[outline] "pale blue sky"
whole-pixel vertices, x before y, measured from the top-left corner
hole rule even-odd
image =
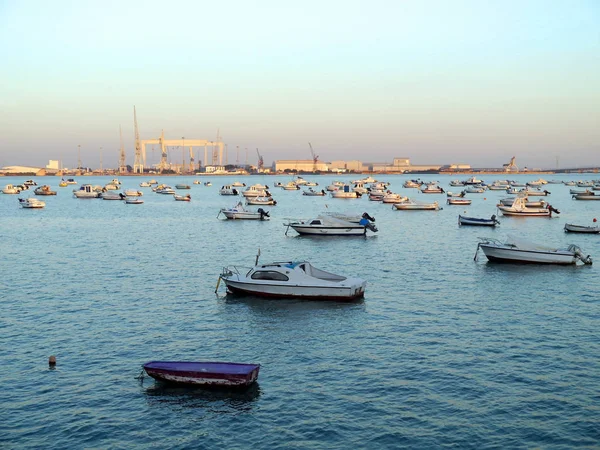
[[[105,167],[118,165],[119,125],[123,126],[128,164],[133,162],[133,105],[136,105],[142,139],[157,137],[163,128],[167,138],[215,139],[218,128],[229,149],[229,161],[235,161],[235,146],[250,149],[250,163],[256,163],[255,148],[259,148],[268,164],[274,159],[310,158],[309,140],[322,160],[351,159],[382,162],[407,156],[416,164],[467,163],[477,167],[502,165],[515,155],[520,166],[555,168],[558,156],[560,166],[600,165],[600,1],[311,1],[294,2],[276,1],[34,1],[0,0],[0,164],[46,164],[48,159],[62,159],[67,167],[77,162],[77,145],[81,144],[83,165],[98,166],[102,147]]]

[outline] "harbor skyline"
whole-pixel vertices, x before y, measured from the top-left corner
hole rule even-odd
[[[419,3],[361,2],[337,3],[290,5],[262,1],[253,6],[238,2],[216,5],[175,2],[167,8],[157,2],[56,4],[4,2],[1,8],[0,46],[4,55],[4,82],[0,90],[0,166],[45,164],[49,159],[60,159],[65,166],[76,167],[80,155],[84,167],[117,166],[119,159],[119,125],[123,130],[128,165],[134,165],[133,105],[136,105],[141,139],[156,139],[164,129],[166,137],[215,140],[219,134],[227,147],[229,164],[256,164],[258,147],[267,165],[278,159],[310,159],[309,141],[321,160],[391,161],[394,157],[409,157],[418,164],[468,164],[474,167],[500,167],[516,154],[520,166],[549,168],[600,166],[600,132],[596,123],[600,113],[600,100],[597,26],[600,8],[596,2],[504,2],[500,5],[428,1]]]

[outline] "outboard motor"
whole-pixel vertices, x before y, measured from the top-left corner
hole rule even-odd
[[[258,208],[257,212],[260,214],[260,220],[265,220],[265,217],[270,217],[269,214],[269,212],[262,209],[263,208]]]
[[[236,189],[232,189],[233,196],[234,195],[238,195],[238,191]]]
[[[366,219],[372,222],[375,222],[375,218],[370,216],[368,213],[364,212],[362,216],[362,218]]]

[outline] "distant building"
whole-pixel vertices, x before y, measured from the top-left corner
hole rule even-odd
[[[333,161],[328,164],[330,171],[339,173],[352,171],[359,172],[363,172],[363,162],[355,160],[347,161],[337,160],[339,161]]]
[[[46,175],[46,169],[38,167],[20,166],[7,166],[0,168],[0,171],[6,175],[28,174],[32,174],[37,176],[41,176]]]
[[[276,160],[274,163],[276,172],[281,172],[287,170],[292,170],[302,172],[307,172],[320,171],[325,172],[329,171],[329,166],[325,163],[317,160],[316,165],[313,160]]]
[[[46,169],[54,170],[56,171],[60,170],[60,162],[57,160],[49,160],[49,162],[46,166]]]

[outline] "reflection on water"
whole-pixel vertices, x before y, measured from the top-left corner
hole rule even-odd
[[[216,388],[206,388],[168,383],[150,379],[150,381],[140,382],[147,399],[149,405],[158,407],[169,406],[176,409],[187,408],[200,408],[213,413],[230,414],[235,414],[249,412],[261,394],[259,383],[254,383],[246,389]],[[147,388],[146,383],[151,383]]]

